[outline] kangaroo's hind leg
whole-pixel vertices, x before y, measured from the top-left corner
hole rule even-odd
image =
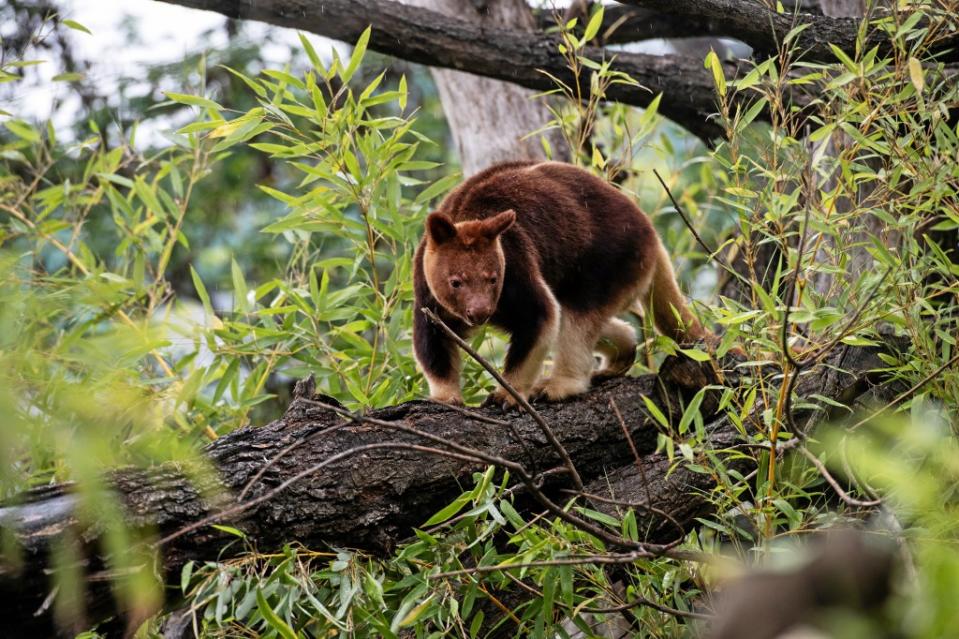
[[[634,363],[637,347],[637,338],[634,328],[628,322],[612,316],[602,327],[595,350],[603,356],[604,362],[604,367],[592,374],[592,382],[595,383],[625,374]]]
[[[594,353],[597,341],[608,318],[604,315],[593,313],[576,313],[564,308],[561,312],[560,328],[555,351],[554,365],[550,377],[542,380],[536,385],[536,395],[551,401],[558,401],[587,391],[590,386],[592,373],[595,366]]]

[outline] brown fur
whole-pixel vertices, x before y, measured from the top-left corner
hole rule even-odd
[[[425,306],[438,313],[458,334],[467,335],[472,327],[489,322],[511,334],[504,376],[522,395],[538,392],[553,400],[587,391],[598,351],[606,362],[600,376],[622,375],[632,364],[637,340],[631,327],[614,316],[640,302],[651,315],[658,330],[678,341],[694,341],[710,336],[690,312],[676,282],[668,256],[648,218],[622,192],[584,170],[563,163],[502,163],[474,176],[455,189],[427,219],[427,230],[414,258],[415,303],[414,340],[416,357],[430,384],[432,398],[443,401],[460,402],[458,349],[418,311]],[[537,381],[541,365],[555,341],[556,357],[551,378]],[[500,390],[496,399],[508,399]]]

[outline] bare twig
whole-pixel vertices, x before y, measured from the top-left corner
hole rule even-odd
[[[890,402],[851,426],[849,430],[854,430],[895,406],[906,400],[927,383],[937,377],[944,371],[959,361],[959,352],[956,355],[935,370],[928,374],[913,386],[899,395]]]
[[[689,611],[683,611],[660,604],[641,596],[637,597],[623,604],[610,607],[600,607],[574,606],[561,601],[553,602],[575,613],[608,614],[626,611],[636,607],[649,607],[664,613],[679,617],[684,617],[708,620],[713,619],[711,615]],[[508,572],[503,572],[511,581],[537,598],[544,598],[544,593]]]
[[[525,440],[520,436],[512,422],[492,418],[463,406],[441,402],[431,399],[427,399],[429,403],[446,408],[479,421],[508,428],[514,439],[522,448],[529,464],[531,472],[535,475],[538,473],[533,455]]]
[[[650,509],[653,502],[652,496],[650,492],[648,480],[646,476],[645,469],[642,459],[639,455],[622,415],[614,399],[611,395],[609,398],[610,405],[619,422],[635,460],[637,466],[639,470],[646,494]]]
[[[455,343],[494,377],[497,381],[535,422],[568,469],[573,483],[578,490],[583,490],[584,485],[567,451],[559,441],[545,420],[518,391],[516,391],[494,367],[454,331],[437,315],[429,309],[424,307],[420,310]]]
[[[497,419],[483,414],[470,408],[453,404],[449,404],[428,398],[423,400],[431,404],[445,408],[469,417],[478,421],[494,425],[505,426],[509,426],[512,424],[509,421]]]
[[[816,468],[833,489],[843,502],[851,506],[861,508],[872,507],[880,505],[883,502],[879,499],[867,501],[859,500],[850,496],[839,484],[820,460],[806,448],[801,446],[799,450]]]
[[[770,427],[769,440],[770,444],[767,471],[767,504],[772,502],[776,479],[777,445],[778,436],[784,416],[790,425],[793,424],[791,412],[791,395],[797,378],[803,369],[803,364],[794,359],[789,349],[788,341],[790,321],[789,317],[803,259],[809,227],[811,207],[807,196],[805,207],[803,224],[797,249],[796,264],[785,299],[781,335],[781,345],[785,362],[782,368],[784,378],[779,390],[779,398],[776,405],[776,414]],[[772,519],[767,517],[766,524],[767,536],[771,534]],[[806,184],[810,183],[807,175]]]
[[[712,615],[690,611],[682,611],[656,602],[641,596],[637,597],[621,605],[609,607],[578,607],[574,609],[579,612],[583,612],[597,614],[604,614],[621,612],[638,607],[648,607],[672,616],[706,620],[713,619]]]
[[[428,575],[430,579],[438,579],[466,575],[505,571],[515,569],[585,565],[623,564],[632,563],[640,559],[649,558],[649,555],[641,551],[636,551],[628,553],[614,553],[594,555],[587,555],[557,559],[507,564],[501,564],[485,566],[478,566]]]
[[[679,544],[685,536],[686,531],[673,516],[661,509],[652,506],[648,503],[633,501],[618,500],[593,493],[583,492],[579,493],[565,489],[560,492],[578,495],[590,500],[628,508],[639,508],[663,518],[673,525],[680,532],[679,541],[673,543]]]
[[[789,283],[789,288],[785,300],[785,306],[782,323],[781,342],[783,354],[789,364],[797,370],[802,370],[802,364],[793,358],[788,346],[789,326],[790,326],[789,317],[803,258],[809,227],[809,221],[811,209],[807,199],[804,214],[803,226],[798,247],[795,269]]]
[[[696,241],[706,253],[708,257],[714,261],[722,268],[735,277],[748,284],[747,280],[720,257],[717,250],[716,252],[708,246],[695,228],[690,220],[671,192],[669,187],[656,169],[652,169],[654,174],[664,189],[673,206]]]

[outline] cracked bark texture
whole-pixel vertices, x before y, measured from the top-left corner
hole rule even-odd
[[[334,546],[357,548],[378,554],[387,552],[471,483],[471,473],[487,467],[483,462],[470,463],[415,451],[381,449],[356,454],[308,476],[260,506],[220,522],[243,530],[257,550],[268,551],[294,540],[311,547]],[[653,494],[653,506],[666,511],[685,529],[712,509],[707,496],[713,478],[678,466],[670,473],[667,459],[655,453],[659,427],[649,417],[643,397],[648,397],[671,419],[677,420],[685,400],[704,385],[718,381],[708,366],[670,358],[656,375],[615,379],[570,402],[539,406],[543,415],[569,453],[591,492],[640,503]],[[434,446],[418,436],[383,426],[347,423],[332,411],[315,406],[302,390],[282,418],[262,427],[238,430],[211,444],[204,453],[218,476],[218,498],[204,499],[215,486],[192,484],[178,466],[163,466],[150,470],[119,469],[109,477],[126,510],[126,520],[132,527],[165,535],[234,503],[236,494],[283,448],[295,442],[303,442],[271,466],[248,494],[252,499],[303,470],[335,454],[369,444],[398,441]],[[0,533],[19,547],[19,561],[6,551],[0,566],[0,607],[9,636],[50,636],[55,630],[50,609],[36,616],[51,591],[50,546],[67,535],[84,541],[87,623],[114,616],[109,574],[97,545],[98,529],[77,522],[70,485],[61,485],[31,492],[0,508]],[[559,466],[558,458],[529,416],[489,409],[477,413],[510,421],[512,428],[493,424],[441,405],[417,401],[370,412],[376,419],[408,425],[443,438],[521,463],[539,473]],[[860,383],[866,372],[880,365],[873,349],[840,346],[830,362],[810,374],[802,396],[817,394],[850,402],[869,388]],[[212,527],[203,527],[174,540],[161,549],[160,563],[168,581],[175,584],[186,561],[223,559],[244,551],[240,544],[227,545],[233,537]],[[741,435],[728,420],[707,418],[708,446],[720,452],[734,445]],[[674,524],[646,515],[650,541],[670,540],[678,534]],[[644,464],[641,473],[626,444],[619,421],[609,407],[611,397],[617,403]],[[552,473],[544,489],[551,493],[568,486],[562,473]],[[724,379],[727,384],[740,383],[741,374],[730,370]],[[708,396],[702,408],[706,416],[715,405],[716,395]],[[849,372],[838,374],[829,367],[841,361]],[[735,463],[744,467],[753,462],[742,454]],[[534,506],[528,499],[520,507]]]

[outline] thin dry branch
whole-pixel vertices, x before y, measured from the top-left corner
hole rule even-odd
[[[803,446],[799,446],[799,450],[816,468],[822,476],[833,489],[843,502],[850,506],[860,508],[868,508],[878,506],[882,504],[882,500],[878,499],[865,501],[854,498],[847,493],[839,484],[837,480],[833,477],[826,467],[816,456]]]

